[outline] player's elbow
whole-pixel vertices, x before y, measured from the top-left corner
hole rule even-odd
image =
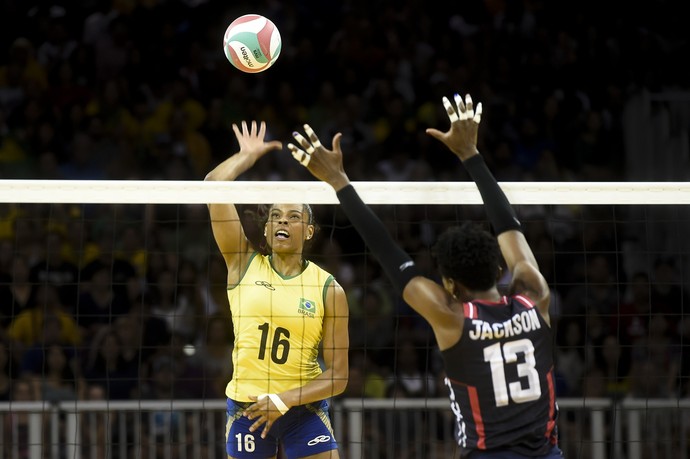
[[[334,376],[332,389],[333,391],[333,395],[336,396],[342,394],[346,389],[348,384],[349,374],[347,368],[344,372],[340,372]]]
[[[338,383],[334,388],[333,395],[336,396],[340,395],[344,393],[347,387],[347,382],[345,381],[346,382]]]

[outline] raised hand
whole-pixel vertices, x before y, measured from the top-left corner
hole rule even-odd
[[[241,121],[241,129],[236,124],[232,123],[232,128],[237,138],[240,149],[238,153],[252,160],[252,164],[261,157],[270,151],[282,148],[282,143],[276,140],[265,143],[266,127],[266,123],[262,120],[258,125],[256,121],[253,121],[248,125],[246,121]]]
[[[479,123],[481,122],[482,108],[482,104],[478,103],[475,110],[471,96],[467,94],[464,101],[459,94],[455,94],[454,99],[455,105],[450,102],[448,98],[444,96],[442,100],[445,109],[451,123],[448,131],[444,132],[431,128],[426,129],[426,133],[442,142],[455,154],[463,161],[478,153],[477,146],[477,136]]]
[[[310,126],[305,123],[304,128],[306,137],[298,132],[293,132],[293,136],[299,147],[291,143],[286,144],[288,148],[291,152],[293,157],[305,167],[318,179],[331,185],[336,191],[345,186],[349,183],[349,179],[344,171],[342,153],[340,145],[342,134],[338,133],[333,137],[331,150],[324,147]]]

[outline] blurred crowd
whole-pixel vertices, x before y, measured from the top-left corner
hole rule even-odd
[[[352,180],[451,181],[466,179],[456,159],[424,134],[425,127],[445,128],[447,121],[440,97],[466,91],[485,105],[479,144],[499,181],[615,181],[628,179],[623,116],[628,100],[641,92],[675,90],[689,80],[686,67],[674,67],[688,51],[680,16],[671,14],[674,2],[654,1],[655,15],[627,3],[625,19],[612,9],[596,9],[594,2],[466,1],[453,8],[430,8],[427,1],[243,2],[185,0],[4,1],[0,22],[0,179],[104,179],[201,180],[211,168],[238,149],[230,125],[245,120],[266,120],[271,138],[287,141],[294,130],[309,122],[323,140],[342,131],[346,167]],[[221,398],[231,373],[232,327],[227,304],[224,264],[212,240],[206,206],[0,204],[0,400]],[[643,207],[585,206],[526,206],[517,208],[528,237],[553,290],[553,315],[557,332],[557,391],[560,396],[675,397],[688,395],[690,321],[684,277],[687,252],[651,245],[649,213]],[[335,207],[316,209],[322,232],[310,254],[342,283],[351,301],[351,372],[346,397],[443,397],[441,364],[428,326],[391,293],[375,261]],[[466,219],[484,220],[480,206],[380,206],[376,208],[429,276],[435,276],[430,247],[440,230]],[[249,12],[265,14],[278,25],[284,46],[276,65],[262,74],[243,74],[228,64],[221,47],[223,32],[233,18]],[[264,157],[242,180],[310,180],[286,151]],[[679,209],[661,225],[682,234],[688,220]]]

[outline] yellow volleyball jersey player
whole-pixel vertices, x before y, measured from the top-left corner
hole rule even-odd
[[[303,257],[305,243],[313,238],[316,229],[310,207],[305,204],[275,204],[271,206],[263,228],[268,255],[262,254],[246,236],[235,205],[227,202],[208,205],[213,233],[228,270],[227,285],[235,337],[233,378],[226,387],[227,401],[225,435],[227,457],[234,459],[276,458],[279,443],[288,458],[338,459],[338,446],[329,420],[327,399],[344,392],[348,378],[348,305],[344,290],[330,274]],[[234,180],[268,152],[283,147],[279,141],[265,141],[266,123],[242,122],[240,127],[233,125],[240,149],[206,175],[206,180]]]
[[[233,353],[234,374],[226,389],[227,397],[237,401],[247,402],[250,394],[279,393],[301,386],[319,376],[322,372],[317,359],[323,332],[324,303],[328,287],[333,280],[333,276],[312,262],[306,261],[302,272],[294,276],[284,276],[274,270],[271,261],[272,257],[254,253],[238,285],[228,287],[228,296],[236,340]]]

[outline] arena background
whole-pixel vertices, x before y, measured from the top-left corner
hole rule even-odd
[[[687,25],[679,1],[624,2],[464,1],[453,5],[427,1],[261,2],[124,0],[44,2],[3,0],[0,12],[0,180],[138,180],[201,181],[209,170],[238,148],[229,124],[243,120],[266,120],[270,137],[285,141],[307,121],[324,140],[342,131],[346,166],[352,181],[451,182],[469,179],[455,159],[423,132],[427,126],[445,127],[441,96],[467,92],[485,105],[478,146],[500,182],[686,182],[689,173],[690,75]],[[232,370],[224,364],[231,342],[223,263],[212,240],[206,205],[93,204],[85,192],[84,203],[0,203],[0,457],[221,457],[223,428],[223,388]],[[627,458],[688,457],[688,383],[690,376],[688,293],[688,210],[669,189],[666,205],[554,205],[546,195],[542,204],[517,206],[529,240],[553,289],[561,438],[568,457]],[[321,229],[311,255],[343,283],[351,303],[351,370],[348,391],[336,400],[334,422],[347,457],[442,457],[452,436],[440,364],[429,328],[390,290],[379,268],[335,205],[315,207]],[[429,248],[442,228],[463,221],[485,219],[480,205],[400,205],[392,192],[390,204],[374,207],[430,276],[435,276]],[[220,45],[225,27],[237,16],[251,12],[269,16],[280,29],[284,46],[276,66],[261,74],[242,74],[227,62]],[[248,182],[314,181],[285,151],[267,156],[241,178]],[[33,338],[16,339],[13,322],[23,313],[50,309],[68,315],[77,326],[72,334],[46,327]],[[57,344],[68,371],[60,374],[54,386],[44,387],[51,370],[43,356]],[[114,348],[122,355],[116,370],[102,368],[101,361]],[[74,401],[108,401],[81,412]]]

